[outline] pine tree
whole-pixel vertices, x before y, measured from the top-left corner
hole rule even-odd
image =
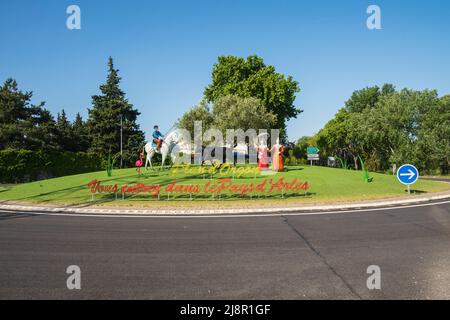
[[[51,151],[61,150],[58,141],[58,133],[55,121],[53,116],[50,111],[46,109],[41,105],[36,109],[35,114],[36,114],[33,120],[33,126],[29,135],[28,140],[32,142],[33,145],[29,144],[28,149],[34,150]]]
[[[125,93],[120,89],[119,85],[121,79],[118,74],[118,69],[114,69],[113,59],[109,56],[108,65],[108,74],[106,83],[100,86],[101,94],[92,96],[92,107],[89,111],[89,118],[87,124],[87,128],[90,141],[90,151],[94,152],[106,159],[110,150],[112,155],[120,152],[120,137],[121,121],[122,119],[123,137],[123,143],[124,165],[131,165],[136,158],[144,142],[144,134],[140,129],[136,121],[140,113],[136,108],[135,110],[125,97]]]
[[[18,89],[17,82],[13,79],[7,79],[0,89],[0,149],[8,149],[23,148],[25,145],[27,133],[32,125],[30,117],[31,111],[29,104],[32,94],[31,92],[22,92]]]
[[[0,88],[0,149],[25,149],[37,151],[41,150],[46,151],[58,149],[55,122],[50,112],[44,108],[44,101],[37,105],[31,104],[32,92],[23,92],[18,89],[17,82],[13,79],[7,79]]]
[[[72,129],[73,137],[76,142],[74,146],[75,150],[73,151],[82,152],[86,152],[88,149],[89,144],[87,136],[87,130],[86,125],[81,116],[79,112],[77,114],[74,121],[73,120]]]
[[[72,126],[68,120],[64,108],[61,112],[57,114],[56,127],[58,135],[58,142],[61,149],[67,151],[75,151],[75,143],[72,130]]]

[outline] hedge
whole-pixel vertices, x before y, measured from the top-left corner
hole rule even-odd
[[[96,154],[80,152],[47,152],[24,150],[0,150],[0,183],[11,183],[26,182],[68,175],[77,174],[101,170],[104,165],[104,160],[99,158]]]

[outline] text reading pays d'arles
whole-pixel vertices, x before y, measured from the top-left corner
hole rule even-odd
[[[120,191],[122,193],[148,193],[153,195],[157,195],[162,191],[169,193],[199,193],[201,192],[213,194],[218,194],[226,192],[244,195],[253,192],[270,193],[275,191],[284,192],[307,191],[310,187],[307,181],[303,182],[296,178],[290,181],[285,181],[283,177],[275,181],[274,179],[265,179],[259,183],[235,183],[231,178],[220,178],[222,179],[208,180],[204,185],[196,184],[183,184],[179,183],[175,180],[164,187],[159,184],[146,184],[142,183],[130,184],[125,184],[120,187],[116,184],[112,185],[104,185],[101,181],[94,179],[88,183],[88,187],[92,193],[116,193]]]

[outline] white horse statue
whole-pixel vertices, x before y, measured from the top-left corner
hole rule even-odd
[[[162,159],[161,168],[162,169],[168,154],[179,141],[180,138],[178,132],[175,130],[168,133],[167,135],[163,137],[163,141],[161,145],[160,151],[157,151],[157,147],[152,145],[152,141],[147,143],[144,147],[144,149],[146,156],[145,165],[145,169],[148,170],[146,165],[150,164],[150,168],[153,169],[151,160],[155,153],[159,153],[162,155]]]

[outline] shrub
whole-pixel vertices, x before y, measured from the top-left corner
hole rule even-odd
[[[80,152],[48,152],[24,150],[2,150],[0,153],[0,183],[12,183],[25,182],[67,175],[77,174],[101,170],[102,168],[102,160],[96,154]]]

